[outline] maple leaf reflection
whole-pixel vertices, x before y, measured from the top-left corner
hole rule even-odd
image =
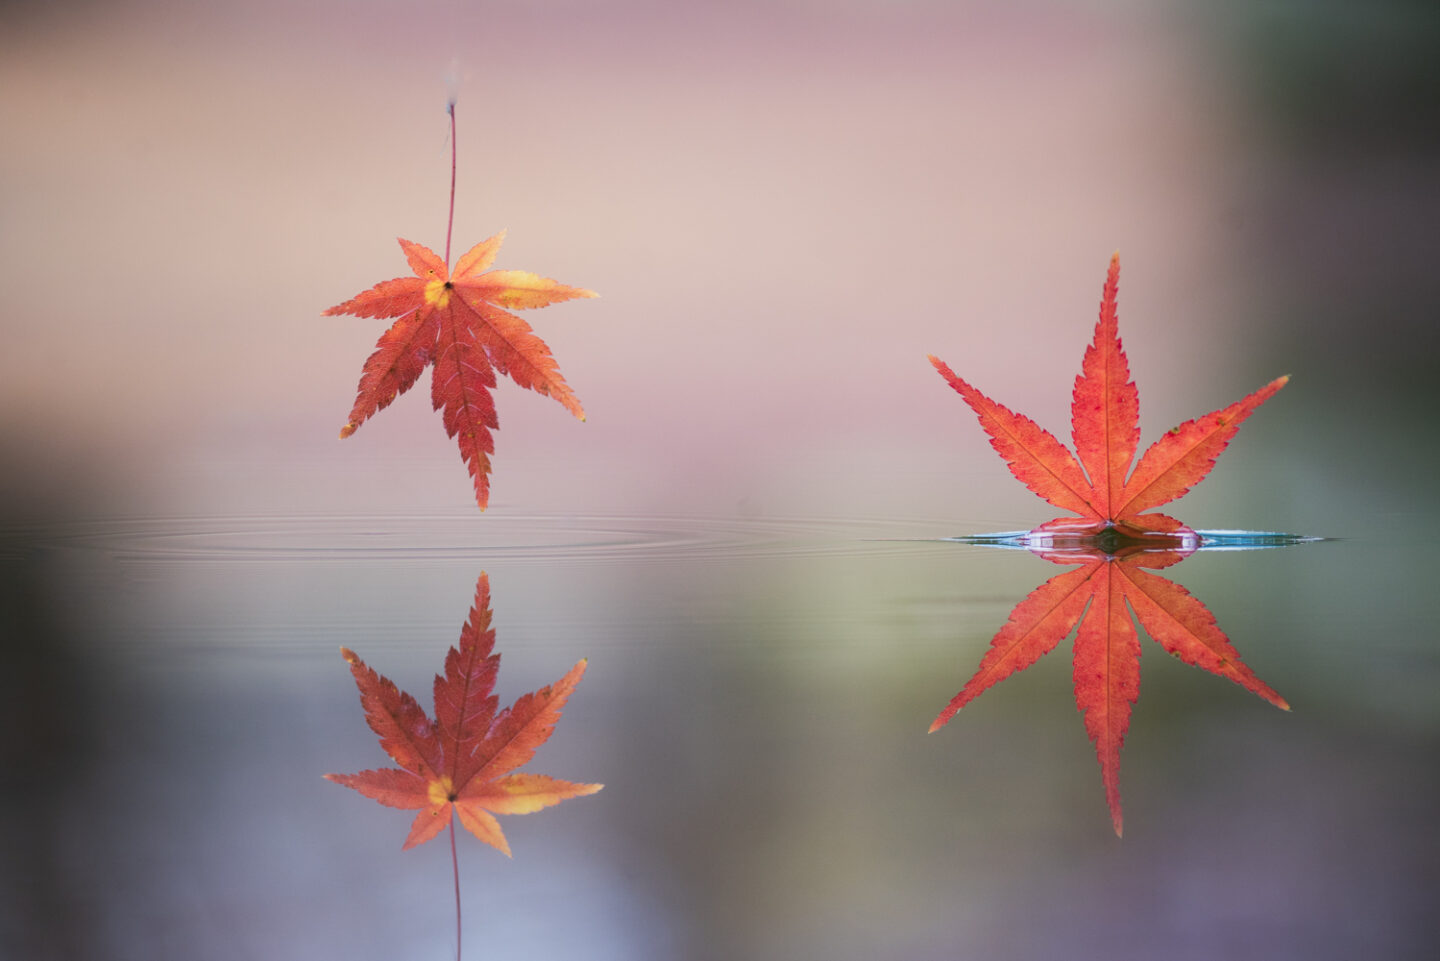
[[[1111,529],[1097,536],[1060,533],[992,536],[960,540],[997,546],[1024,547],[1057,565],[1080,565],[1051,577],[1018,603],[994,638],[977,671],[930,725],[932,732],[946,724],[964,706],[989,687],[1036,662],[1076,628],[1073,675],[1076,703],[1096,750],[1114,830],[1122,835],[1123,823],[1119,786],[1119,757],[1139,688],[1139,638],[1125,603],[1148,634],[1168,652],[1184,662],[1229,679],[1286,711],[1290,705],[1246,666],[1206,606],[1183,587],[1151,571],[1173,566],[1201,547],[1203,537],[1194,533],[1129,537]]]
[[[573,783],[542,775],[512,772],[530,761],[560,720],[561,711],[587,668],[583,659],[557,682],[518,698],[511,706],[500,710],[494,691],[501,659],[495,651],[488,576],[482,571],[477,582],[475,599],[457,647],[450,648],[434,681],[434,719],[429,718],[415,698],[369,667],[349,649],[340,648],[358,687],[367,723],[397,767],[324,776],[386,806],[418,811],[403,847],[408,849],[432,839],[449,826],[453,835],[453,813],[474,836],[509,856],[509,845],[494,814],[529,814],[574,797],[595,794],[602,784]]]

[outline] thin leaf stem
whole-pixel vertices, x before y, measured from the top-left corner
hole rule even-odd
[[[456,834],[454,824],[454,811],[452,806],[449,826],[450,842],[452,857],[452,865],[454,873],[454,885],[456,912],[456,961],[461,961],[461,908],[458,866],[458,857],[456,843]]]
[[[455,101],[452,96],[447,105],[447,111],[450,117],[452,154],[452,172],[450,190],[445,252],[445,263],[448,271],[450,263],[451,241],[455,202],[457,159],[455,107]]]

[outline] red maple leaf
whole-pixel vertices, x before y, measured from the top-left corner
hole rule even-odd
[[[1123,834],[1119,779],[1119,756],[1138,694],[1140,644],[1133,624],[1125,609],[1126,600],[1145,631],[1167,651],[1184,662],[1230,679],[1285,711],[1290,705],[1255,675],[1242,661],[1206,606],[1178,584],[1140,568],[1160,569],[1181,561],[1191,550],[1158,551],[1133,543],[1111,554],[1095,549],[1035,553],[1057,564],[1083,563],[1081,567],[1054,575],[1017,604],[982,660],[977,671],[932,723],[930,732],[938,730],[982,691],[1033,663],[1056,646],[1079,623],[1074,649],[1073,678],[1076,703],[1097,753],[1114,831]]]
[[[524,320],[506,310],[542,307],[574,298],[598,296],[589,290],[567,286],[536,274],[514,270],[489,270],[503,241],[504,231],[471,248],[449,271],[449,254],[454,205],[454,105],[450,109],[452,137],[451,215],[444,260],[425,247],[400,238],[400,245],[415,276],[384,281],[323,313],[327,315],[349,314],[362,317],[396,318],[364,365],[356,399],[340,437],[350,437],[360,425],[412,386],[432,362],[432,405],[441,412],[447,434],[456,439],[473,480],[477,501],[483,511],[488,502],[490,462],[498,420],[490,390],[496,386],[496,371],[512,378],[519,385],[553,397],[582,421],[585,415],[545,344]]]
[[[450,825],[455,814],[473,835],[509,856],[510,850],[495,814],[528,814],[572,797],[595,794],[603,785],[574,783],[535,774],[511,773],[532,759],[536,749],[549,738],[565,703],[585,671],[583,659],[555,684],[522,696],[510,707],[497,713],[497,699],[493,693],[501,656],[492,653],[495,635],[490,625],[488,577],[481,573],[469,619],[462,630],[458,649],[451,647],[445,659],[445,671],[434,680],[435,720],[431,720],[413,697],[370,668],[350,650],[341,648],[357,684],[368,724],[398,768],[370,770],[351,775],[329,774],[324,776],[388,806],[419,811],[403,846],[405,850],[429,840]]]
[[[1245,418],[1286,384],[1289,376],[1282,376],[1237,402],[1171,429],[1149,448],[1126,479],[1139,442],[1138,395],[1118,333],[1116,309],[1119,262],[1118,253],[1111,260],[1093,341],[1086,351],[1072,396],[1072,437],[1079,460],[1057,439],[1025,416],[1013,412],[982,394],[933,355],[928,359],[976,413],[994,448],[1008,463],[1012,473],[1032,491],[1054,505],[1081,515],[1051,520],[1034,530],[1088,534],[1111,530],[1126,536],[1193,533],[1181,522],[1160,513],[1141,513],[1184,495],[1206,476]]]

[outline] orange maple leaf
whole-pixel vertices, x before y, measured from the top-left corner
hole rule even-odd
[[[490,622],[488,577],[480,574],[475,599],[457,649],[452,646],[445,659],[445,672],[434,680],[435,720],[430,719],[415,699],[369,667],[349,649],[341,648],[358,687],[367,722],[388,755],[400,766],[347,775],[328,774],[324,776],[388,806],[419,811],[403,846],[406,850],[431,839],[451,823],[453,813],[473,835],[509,856],[510,849],[495,814],[528,814],[573,797],[595,794],[603,785],[569,782],[541,775],[510,773],[532,759],[536,749],[549,738],[566,702],[587,667],[583,659],[553,685],[522,696],[510,707],[497,713],[497,698],[492,694],[501,656],[492,653],[495,635]]]
[[[1074,647],[1073,678],[1076,703],[1096,750],[1115,833],[1124,833],[1119,782],[1119,756],[1138,694],[1140,646],[1135,628],[1125,609],[1126,600],[1141,625],[1166,651],[1185,662],[1231,680],[1286,711],[1290,705],[1260,679],[1242,661],[1206,606],[1178,584],[1140,568],[1166,568],[1185,558],[1193,549],[1159,550],[1132,543],[1111,554],[1097,549],[1034,552],[1056,564],[1084,564],[1047,580],[1016,605],[983,658],[977,671],[932,723],[929,731],[935,732],[985,689],[1036,662],[1079,624]]]
[[[448,435],[456,438],[482,511],[488,504],[490,463],[498,421],[490,390],[496,386],[496,372],[510,377],[519,385],[553,397],[582,421],[584,410],[561,375],[547,346],[524,320],[506,310],[542,307],[570,299],[597,297],[593,291],[564,285],[536,274],[515,270],[489,270],[505,237],[504,231],[476,245],[459,259],[452,274],[448,265],[455,195],[455,126],[453,101],[450,106],[452,153],[450,208],[444,260],[426,247],[399,238],[400,245],[415,276],[386,280],[323,314],[395,319],[363,366],[356,399],[340,437],[350,437],[361,424],[411,387],[432,362],[432,404],[440,412]]]
[[[582,421],[585,412],[560,373],[548,347],[523,319],[503,309],[541,307],[578,297],[596,297],[595,293],[520,270],[488,270],[505,236],[503,231],[470,249],[457,263],[454,272],[430,249],[400,238],[399,242],[415,275],[386,281],[323,313],[327,315],[350,314],[363,317],[398,318],[381,337],[363,369],[357,397],[340,436],[349,437],[365,421],[413,385],[427,366],[433,363],[432,404],[442,415],[447,435],[455,437],[473,480],[478,504],[483,509],[488,503],[490,463],[495,444],[490,432],[499,426],[490,390],[496,386],[496,370],[511,377],[518,385],[552,396]]]
[[[1013,412],[982,394],[933,355],[928,359],[976,413],[995,450],[1005,459],[1015,477],[1051,504],[1076,513],[1080,518],[1056,518],[1034,530],[1088,534],[1111,530],[1127,536],[1192,533],[1179,521],[1160,513],[1141,513],[1183,495],[1206,476],[1243,421],[1288,382],[1288,374],[1275,380],[1237,402],[1171,429],[1149,448],[1126,479],[1139,442],[1138,395],[1118,333],[1116,307],[1120,257],[1112,256],[1092,345],[1087,348],[1072,396],[1072,437],[1079,460],[1059,440],[1025,416]]]

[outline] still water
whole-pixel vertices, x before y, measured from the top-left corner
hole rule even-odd
[[[409,818],[321,780],[322,773],[388,765],[363,719],[340,644],[429,703],[428,682],[464,620],[481,569],[492,581],[502,704],[555,679],[582,656],[591,664],[555,735],[526,770],[607,785],[601,794],[504,822],[514,859],[460,836],[467,957],[508,957],[543,943],[558,957],[631,959],[1104,957],[1412,957],[1433,927],[1437,714],[1429,688],[1435,661],[1381,584],[1359,594],[1350,587],[1378,546],[1349,540],[1242,553],[1202,551],[1164,572],[1207,604],[1248,664],[1295,707],[1289,715],[1142,642],[1141,691],[1121,765],[1127,834],[1112,834],[1096,761],[1070,694],[1069,644],[990,690],[934,735],[925,727],[968,677],[1013,604],[1058,569],[1029,554],[943,539],[957,531],[917,520],[530,514],[127,517],[7,528],[7,556],[33,603],[24,624],[45,641],[24,653],[15,722],[43,732],[19,768],[10,814],[25,826],[7,863],[11,932],[57,957],[444,958],[454,955],[450,867],[445,840],[401,853]],[[77,614],[75,591],[104,599]]]

